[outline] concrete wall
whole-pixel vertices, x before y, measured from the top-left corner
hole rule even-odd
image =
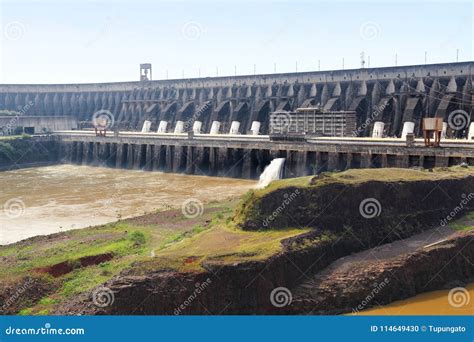
[[[126,137],[60,136],[62,160],[69,163],[119,168],[138,169],[151,171],[155,170],[180,173],[241,178],[257,178],[273,158],[282,157],[286,158],[285,167],[285,177],[294,177],[315,174],[326,171],[354,168],[409,167],[423,167],[427,168],[453,166],[465,161],[474,166],[474,153],[472,147],[435,148],[378,145],[372,146],[365,144],[339,144],[332,142],[313,144],[269,142],[233,141],[224,142],[212,140],[204,142],[191,139],[187,140],[164,140]]]
[[[38,134],[45,131],[66,130],[76,129],[78,124],[76,118],[72,116],[53,117],[51,116],[0,116],[0,132],[3,131],[3,132],[14,131],[18,127],[34,127],[34,133]]]
[[[22,110],[30,103],[25,115],[73,116],[80,121],[90,121],[94,112],[105,109],[113,113],[116,125],[123,129],[140,130],[145,119],[152,122],[151,130],[156,130],[160,121],[168,121],[168,131],[173,131],[177,121],[184,121],[189,128],[195,120],[203,121],[203,132],[208,132],[213,121],[221,121],[221,132],[227,133],[232,121],[240,121],[240,133],[247,134],[253,121],[262,121],[262,133],[268,132],[268,114],[276,109],[293,110],[298,107],[318,104],[330,110],[356,110],[360,136],[369,136],[375,120],[385,122],[386,135],[399,137],[404,121],[415,121],[415,134],[420,136],[422,116],[440,116],[447,120],[450,113],[456,110],[463,110],[471,117],[473,110],[473,95],[472,80],[473,62],[441,64],[363,69],[209,78],[92,84],[22,85],[0,85],[0,109]],[[448,132],[448,136],[465,136],[465,129],[458,132]]]

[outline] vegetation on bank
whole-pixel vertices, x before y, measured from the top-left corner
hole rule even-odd
[[[202,261],[225,262],[259,260],[266,258],[281,250],[280,240],[302,233],[302,229],[267,233],[245,232],[232,227],[231,218],[236,201],[208,204],[203,214],[198,220],[185,218],[181,212],[177,210],[144,215],[149,218],[143,221],[133,219],[125,220],[100,226],[68,231],[47,236],[39,236],[10,245],[0,247],[0,310],[2,295],[10,288],[14,289],[24,284],[30,283],[30,277],[41,284],[41,288],[46,288],[42,297],[35,301],[27,301],[21,304],[20,314],[47,314],[53,311],[54,307],[75,296],[89,291],[126,269],[136,273],[165,268],[180,271],[200,271]],[[80,262],[81,258],[97,256],[99,262],[102,255],[114,255],[110,260],[82,267]],[[73,270],[59,276],[54,276],[45,271],[55,267],[64,267],[66,263]]]
[[[273,182],[263,189],[250,190],[243,196],[234,216],[235,223],[244,229],[270,229],[295,226],[307,226],[307,221],[317,225],[327,219],[334,225],[339,219],[341,226],[353,224],[350,218],[360,219],[359,206],[364,199],[371,199],[376,196],[374,203],[384,210],[384,215],[379,218],[387,219],[391,216],[399,216],[401,211],[410,209],[415,214],[431,208],[420,208],[431,204],[431,201],[412,202],[413,206],[405,208],[406,204],[403,200],[411,201],[425,191],[427,196],[432,194],[430,182],[458,181],[455,191],[460,194],[468,192],[474,178],[470,178],[470,183],[464,183],[465,177],[474,176],[474,167],[465,167],[457,166],[448,168],[435,168],[431,170],[421,169],[400,169],[394,168],[372,169],[351,169],[343,172],[323,173],[319,175],[279,180]],[[317,219],[304,220],[310,216],[321,212],[325,214]],[[446,198],[445,203],[449,200],[453,201],[452,205],[458,204],[462,197],[458,199]],[[269,218],[273,213],[284,211],[284,215]],[[401,203],[393,200],[395,192],[398,201],[403,199]],[[378,214],[371,224],[379,219]],[[342,222],[341,218],[347,218],[346,222]],[[332,227],[319,227],[324,230]]]
[[[291,187],[310,188],[319,187],[330,184],[336,184],[355,185],[370,181],[390,182],[391,183],[405,181],[433,181],[445,179],[461,178],[470,175],[474,175],[474,167],[466,167],[456,166],[454,167],[446,167],[434,168],[430,170],[424,169],[415,169],[385,168],[363,169],[351,169],[341,172],[326,172],[316,176],[310,176],[277,180],[271,183],[266,187],[262,189],[252,190],[256,197],[261,197],[271,192],[279,189]]]
[[[18,136],[4,136],[0,137],[0,168],[14,164],[23,164],[52,161],[57,158],[58,148],[56,144],[52,141],[40,142],[35,141],[32,137],[26,134]]]
[[[282,251],[282,241],[310,231],[308,227],[247,231],[241,230],[236,225],[243,216],[249,214],[247,204],[276,190],[298,187],[317,187],[323,184],[336,183],[355,184],[375,179],[384,181],[431,180],[462,177],[473,172],[472,168],[457,168],[436,169],[432,172],[415,170],[390,169],[376,170],[352,170],[340,173],[325,174],[314,179],[310,177],[283,180],[272,183],[265,189],[251,191],[244,196],[241,203],[234,201],[209,203],[205,208],[203,215],[197,218],[187,218],[178,210],[168,210],[104,225],[68,231],[47,236],[39,236],[6,246],[0,246],[0,311],[5,302],[24,284],[33,288],[37,296],[23,296],[9,307],[3,307],[3,311],[24,314],[48,314],[54,312],[55,308],[73,297],[90,291],[123,271],[130,275],[138,275],[163,269],[181,272],[197,272],[203,270],[203,265],[239,263],[266,259]],[[288,245],[293,249],[304,249],[318,244],[339,239],[340,234],[324,229],[319,236],[301,239],[294,245]],[[460,230],[473,228],[474,212],[462,220],[452,223],[452,227]],[[352,227],[346,226],[344,233]],[[61,273],[53,275],[54,271]]]

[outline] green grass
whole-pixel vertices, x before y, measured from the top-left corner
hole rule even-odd
[[[140,274],[149,270],[161,268],[161,267],[172,268],[179,272],[202,271],[202,262],[232,263],[247,261],[263,260],[283,250],[282,249],[281,240],[307,232],[310,229],[289,229],[274,231],[248,232],[236,228],[231,224],[227,223],[224,216],[222,221],[217,222],[208,229],[198,231],[194,234],[188,234],[174,243],[159,251],[155,255],[153,259],[143,263],[137,268],[137,272]]]
[[[458,220],[449,224],[449,227],[459,231],[467,231],[474,230],[474,211],[468,212],[465,216]]]
[[[195,225],[187,225],[186,218],[179,216],[164,220],[162,224],[137,225],[131,219],[104,225],[82,229],[73,230],[44,237],[37,237],[6,246],[0,246],[0,282],[6,284],[13,284],[20,283],[27,277],[32,275],[41,276],[33,270],[53,265],[66,261],[76,266],[73,271],[56,278],[43,274],[44,282],[51,282],[51,291],[43,298],[20,311],[21,314],[45,314],[53,311],[56,306],[68,299],[83,293],[87,293],[97,286],[107,281],[124,270],[133,268],[135,264],[145,263],[151,260],[160,260],[152,256],[155,252],[157,256],[162,252],[167,251],[175,245],[185,246],[194,239],[200,240],[200,236],[205,237],[205,233],[223,223],[230,221],[235,202],[213,203],[206,207],[215,210],[204,214]],[[86,256],[92,256],[106,253],[111,253],[115,256],[110,260],[101,264],[84,267],[80,266],[79,259]],[[214,251],[210,248],[209,255],[215,255]],[[181,250],[184,256],[187,250]],[[181,268],[178,263],[176,269]],[[164,263],[163,267],[169,267]]]
[[[254,191],[257,196],[260,196],[280,188],[290,187],[317,187],[332,183],[355,184],[370,181],[397,182],[404,181],[437,180],[452,178],[464,177],[467,175],[474,175],[474,167],[465,168],[457,166],[448,168],[435,168],[431,171],[423,169],[406,169],[394,168],[372,169],[352,169],[341,172],[328,173],[324,173],[317,177],[312,185],[310,182],[315,176],[284,179],[275,181],[271,183],[265,188]]]

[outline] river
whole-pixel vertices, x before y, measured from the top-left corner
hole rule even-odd
[[[0,244],[6,244],[37,235],[44,235],[76,228],[82,228],[114,221],[118,219],[138,215],[155,210],[181,206],[184,201],[191,198],[206,202],[240,195],[256,185],[256,181],[237,179],[210,177],[154,172],[67,165],[58,165],[54,166],[23,169],[5,172],[0,172],[0,207],[4,207],[0,212]]]
[[[388,305],[362,311],[357,315],[391,315],[395,316],[400,315],[474,315],[474,283],[470,283],[466,288],[456,288],[449,290],[443,290],[427,292],[404,300],[394,302]]]

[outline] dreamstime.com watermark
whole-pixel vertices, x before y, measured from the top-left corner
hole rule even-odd
[[[12,295],[7,299],[5,301],[2,307],[1,306],[2,312],[3,312],[16,302],[22,295],[24,293],[32,286],[34,282],[33,278],[28,278],[26,282],[21,285],[21,286],[17,287],[15,293]]]
[[[104,308],[110,306],[114,303],[115,299],[115,298],[114,294],[112,290],[104,286],[100,286],[92,291],[91,295],[92,297],[92,301],[94,305],[100,308]]]
[[[101,129],[112,129],[115,123],[115,118],[113,114],[113,113],[108,110],[104,109],[97,111],[92,115],[92,124],[94,128]]]
[[[453,130],[458,131],[466,129],[469,125],[470,121],[470,116],[466,111],[459,109],[451,112],[448,116],[447,122],[449,127]]]
[[[381,214],[382,210],[382,207],[380,203],[377,199],[373,198],[367,198],[363,200],[362,200],[359,206],[359,211],[362,217],[366,218],[367,219],[371,219],[377,217]]]
[[[3,210],[7,217],[11,219],[19,218],[21,216],[25,214],[26,208],[25,203],[19,198],[11,198],[5,202],[3,206]]]
[[[204,211],[204,207],[202,202],[200,200],[193,198],[191,198],[184,201],[181,208],[182,209],[182,213],[185,217],[189,219],[196,218],[202,215]]]
[[[194,21],[189,21],[184,24],[181,28],[181,34],[184,39],[192,41],[197,40],[206,32],[201,24],[201,23]]]
[[[268,227],[268,225],[288,207],[292,202],[300,193],[299,189],[296,189],[296,190],[288,195],[289,194],[284,194],[284,198],[286,198],[282,201],[281,205],[276,208],[272,213],[272,214],[267,217],[263,220],[262,224],[264,227]]]
[[[287,130],[290,126],[292,122],[292,118],[289,112],[285,112],[284,111],[280,112],[276,112],[271,114],[270,117],[270,124],[271,132],[274,133],[281,133]]]
[[[449,221],[452,221],[458,214],[463,212],[464,211],[471,200],[474,199],[474,193],[469,193],[468,195],[464,194],[461,195],[462,200],[460,202],[446,217],[441,220],[440,225],[441,226],[443,227],[447,225]]]
[[[23,38],[27,31],[27,27],[21,22],[17,21],[11,21],[6,24],[3,29],[3,34],[6,40],[15,41],[17,41]]]
[[[461,287],[457,287],[452,289],[451,289],[448,294],[448,302],[452,307],[456,308],[460,308],[469,304],[470,302],[470,296],[469,291],[465,288]]]
[[[274,289],[273,289],[270,294],[270,300],[271,304],[275,307],[280,308],[290,305],[293,299],[291,291],[288,288],[284,287],[278,287]]]
[[[382,282],[378,283],[375,283],[372,290],[357,307],[353,308],[352,311],[353,313],[357,313],[362,310],[365,309],[381,290],[389,284],[390,280],[386,277]]]
[[[11,131],[16,127],[20,117],[24,116],[34,105],[33,101],[29,101],[28,103],[23,106],[18,106],[17,108],[17,112],[18,114],[13,117],[9,121],[6,125],[2,127],[3,134],[7,134]]]
[[[34,328],[17,328],[10,326],[5,329],[5,334],[8,335],[83,335],[86,333],[84,328],[52,328],[50,323],[45,323],[44,327]]]
[[[369,21],[362,23],[359,28],[359,32],[361,39],[369,41],[374,40],[381,36],[382,30],[380,26],[377,22],[373,21]]]
[[[387,104],[383,103],[383,104],[372,107],[374,108],[370,116],[358,127],[353,131],[352,130],[352,135],[353,137],[357,137],[368,127],[382,114],[385,109],[387,105]]]
[[[195,284],[195,288],[191,295],[189,295],[187,299],[174,310],[174,315],[179,315],[197,298],[212,282],[210,278],[207,278],[204,282]]]
[[[202,114],[206,112],[208,110],[212,103],[212,101],[207,101],[209,102],[206,102],[204,106],[203,106],[189,119],[184,122],[183,127],[184,131],[188,131],[192,128],[193,128],[194,123],[200,118]]]

